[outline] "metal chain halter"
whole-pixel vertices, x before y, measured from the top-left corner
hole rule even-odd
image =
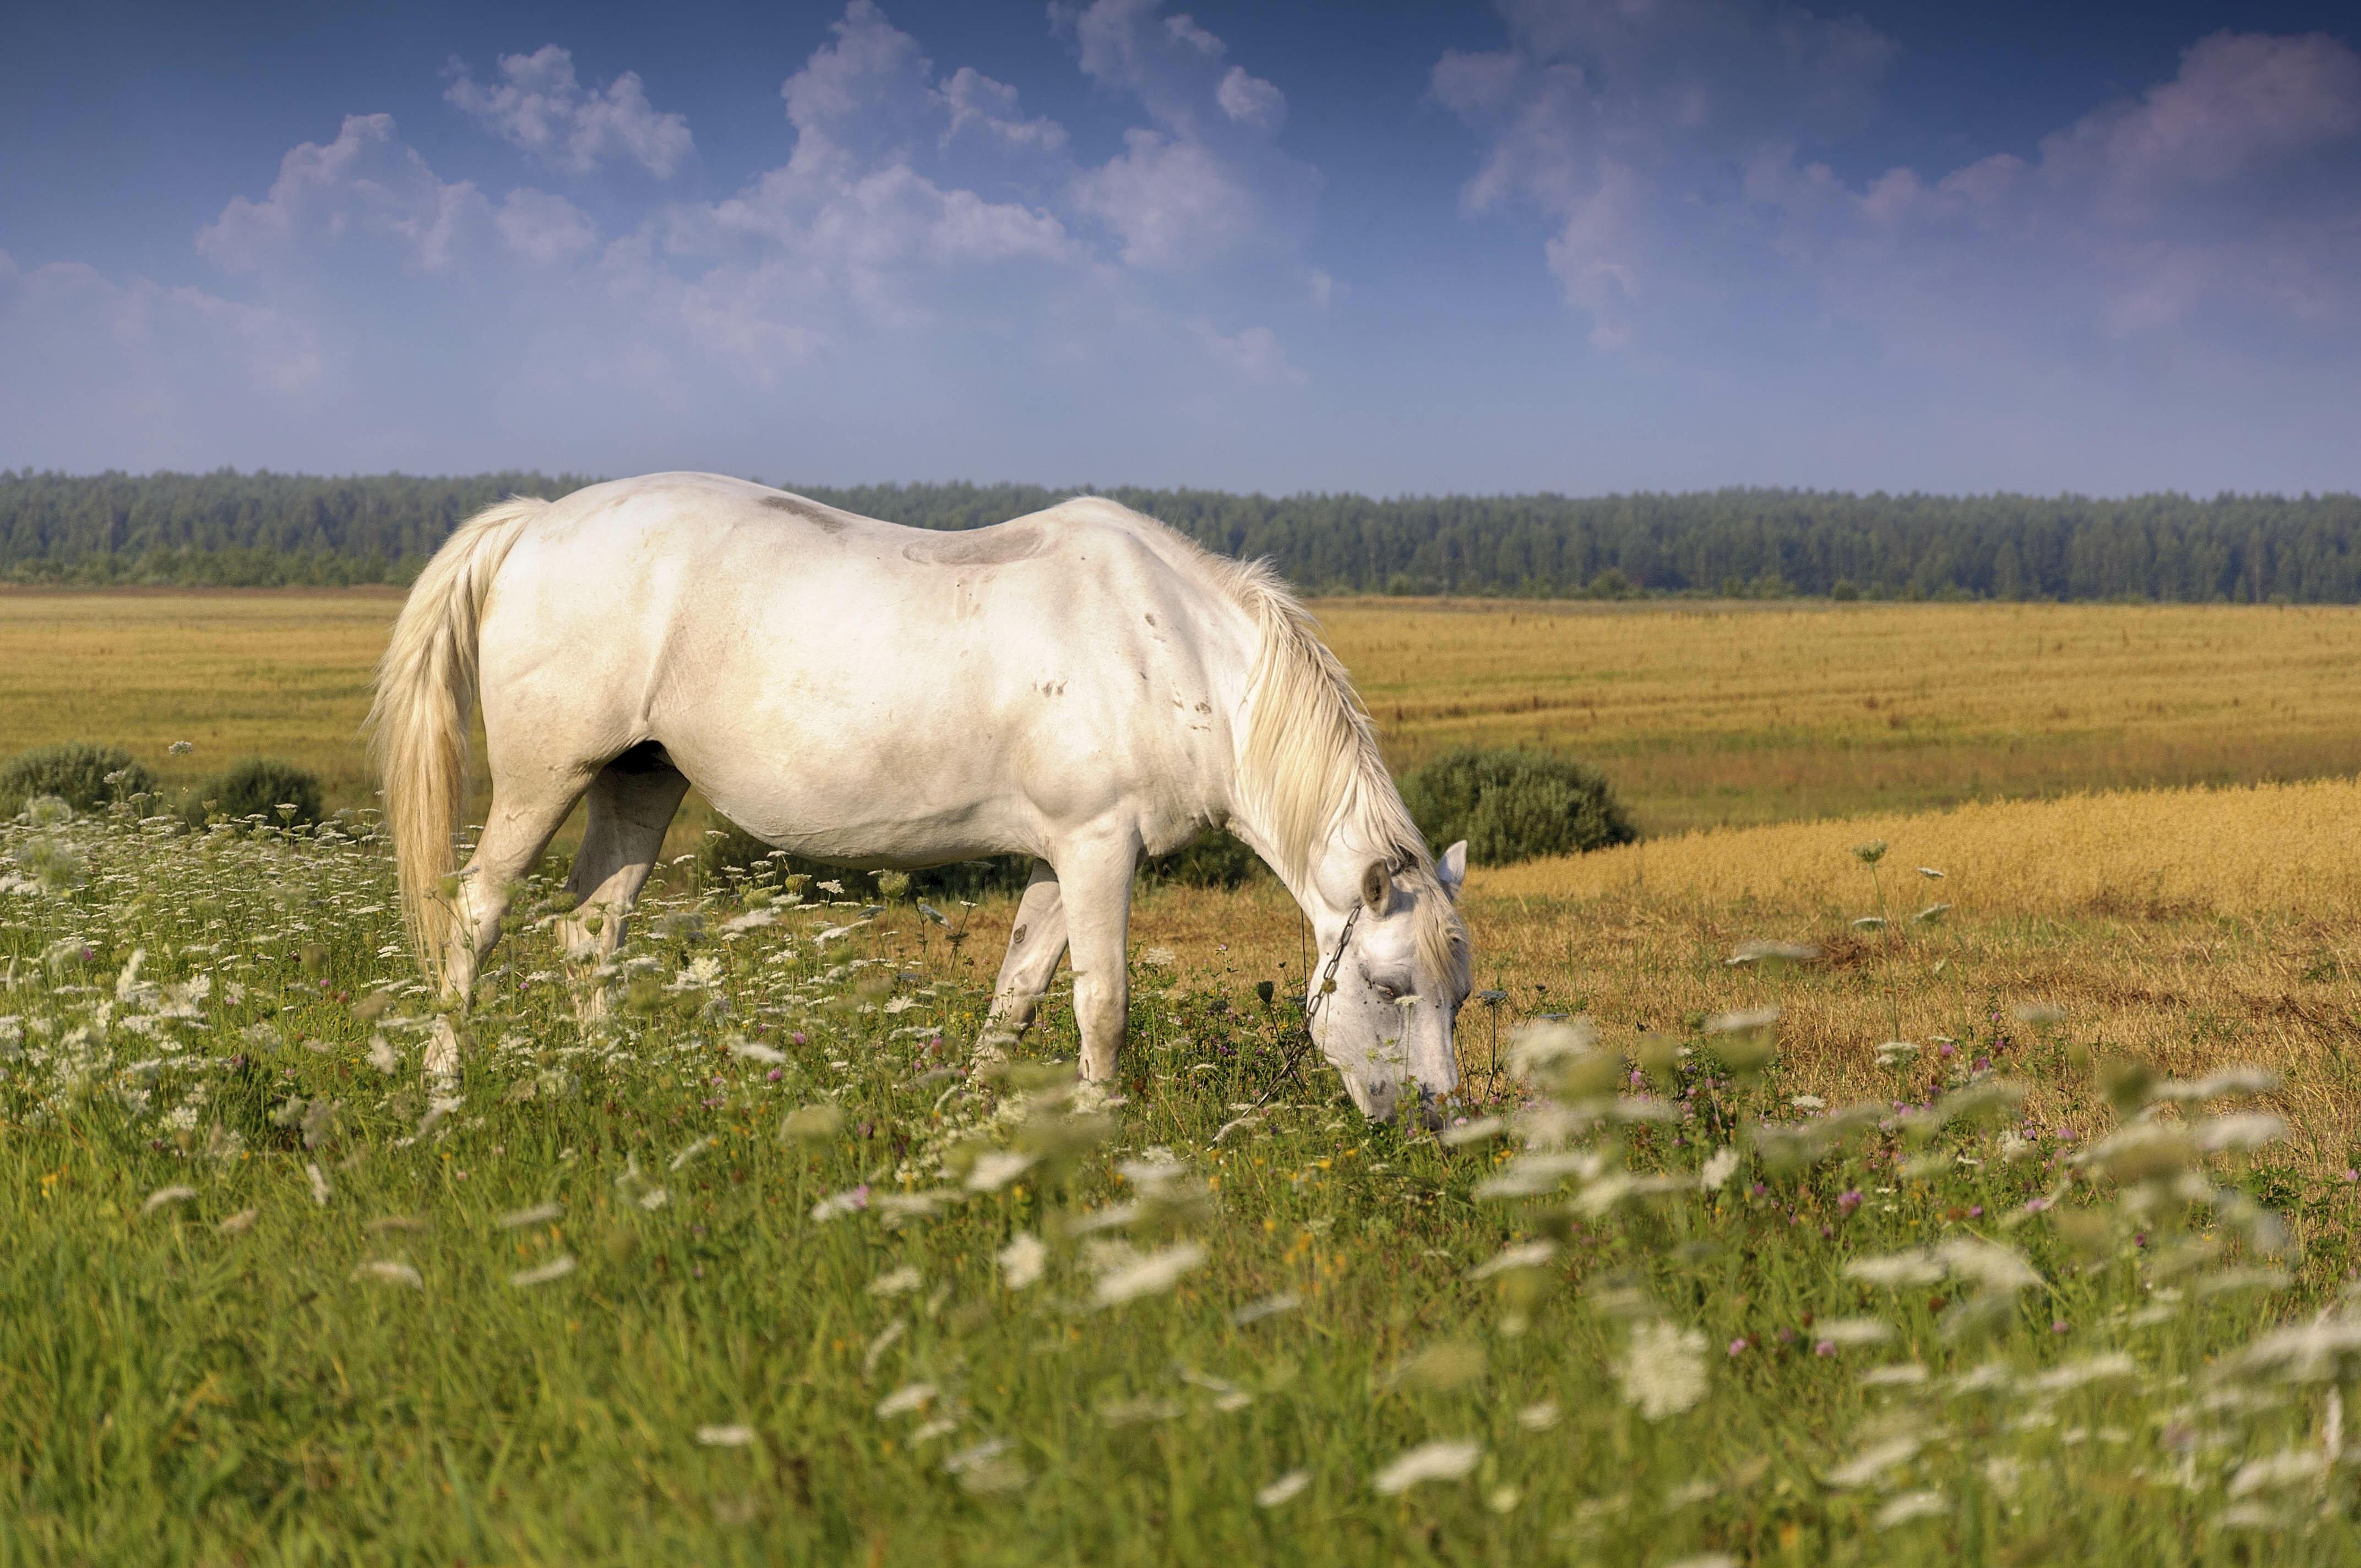
[[[1312,1031],[1312,1023],[1329,995],[1335,991],[1335,977],[1365,903],[1356,898],[1317,988],[1306,1004],[1297,1041],[1291,1046],[1278,1075],[1254,1103],[1249,1113],[1262,1109],[1289,1080],[1296,1076],[1304,1053],[1315,1045]]]

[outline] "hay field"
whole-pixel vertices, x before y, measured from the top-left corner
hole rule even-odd
[[[2335,608],[1764,604],[1662,605],[1339,599],[1315,605],[1330,640],[1359,682],[1398,767],[1465,741],[1540,746],[1604,767],[1652,834],[2113,787],[2239,783],[2336,775],[2361,766],[2361,612]],[[63,739],[121,740],[176,784],[249,751],[279,752],[322,773],[340,805],[367,798],[356,729],[366,708],[368,675],[400,600],[389,591],[61,593],[0,590],[0,751]],[[195,740],[199,751],[176,763],[162,751],[173,739]]]

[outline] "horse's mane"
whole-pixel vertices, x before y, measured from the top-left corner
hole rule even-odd
[[[1236,746],[1239,784],[1279,869],[1300,886],[1330,838],[1340,835],[1363,842],[1420,887],[1418,946],[1422,962],[1437,973],[1464,978],[1468,957],[1465,927],[1440,885],[1431,850],[1403,802],[1378,746],[1373,722],[1344,668],[1321,638],[1314,619],[1266,560],[1240,561],[1213,554],[1158,521],[1094,497],[1090,499],[1115,511],[1165,558],[1246,611],[1258,628],[1259,645],[1248,685],[1245,729]]]

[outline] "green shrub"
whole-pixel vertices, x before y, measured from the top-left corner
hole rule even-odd
[[[1578,852],[1631,842],[1638,836],[1628,812],[1601,775],[1564,757],[1519,751],[1466,749],[1439,756],[1403,780],[1403,796],[1422,831],[1437,848],[1465,838],[1474,864],[1494,865],[1552,855]]]
[[[1213,828],[1179,850],[1148,860],[1141,865],[1141,874],[1150,883],[1204,888],[1234,888],[1272,875],[1258,855],[1245,843],[1225,830]]]
[[[208,813],[236,822],[258,814],[270,823],[313,824],[322,817],[323,788],[317,776],[309,771],[281,760],[250,757],[238,762],[184,798],[181,815],[194,826],[203,826]],[[285,817],[279,808],[285,804],[295,807],[291,818]]]
[[[55,795],[78,811],[94,810],[137,793],[154,791],[154,776],[124,748],[76,742],[26,751],[0,769],[0,817],[14,817],[32,797]],[[123,775],[111,784],[107,779],[114,774]]]

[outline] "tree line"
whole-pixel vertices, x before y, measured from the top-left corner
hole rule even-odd
[[[1005,520],[1083,491],[1104,494],[1155,516],[1224,554],[1269,557],[1308,592],[1564,597],[1709,596],[2361,603],[2361,496],[2152,495],[2119,499],[1862,494],[1754,488],[1580,498],[1553,495],[1372,498],[1351,494],[1243,495],[1214,490],[955,483],[790,488],[834,506],[916,526],[958,530]],[[511,492],[555,498],[593,480],[519,471],[450,477],[238,473],[72,476],[0,469],[0,581],[86,585],[249,586],[405,584],[465,516]]]

